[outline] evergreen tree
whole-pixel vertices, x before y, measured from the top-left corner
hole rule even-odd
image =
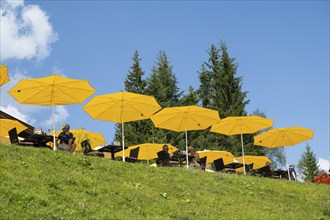
[[[154,96],[159,103],[162,107],[177,106],[182,95],[182,92],[179,92],[178,82],[176,76],[172,72],[172,67],[169,62],[166,54],[164,51],[160,51],[157,59],[156,66],[153,66],[151,76],[147,80],[147,94]]]
[[[139,58],[139,54],[137,50],[136,49],[134,55],[132,59],[133,61],[133,65],[129,68],[131,69],[127,75],[124,84],[125,82],[125,89],[126,91],[140,94],[144,94],[146,86],[146,81],[142,79],[145,73],[142,69],[140,65],[140,63],[141,59]]]
[[[197,91],[199,98],[201,101],[202,108],[203,107],[208,108],[211,108],[212,98],[211,100],[210,94],[212,94],[212,90],[211,92],[212,87],[211,85],[212,79],[212,75],[210,71],[206,70],[205,65],[203,62],[201,71],[199,73],[200,86],[198,91]]]
[[[249,100],[246,100],[247,96],[247,92],[242,92],[242,77],[236,77],[236,74],[238,65],[235,61],[235,58],[230,58],[228,53],[226,44],[221,40],[221,50],[222,54],[220,60],[220,68],[218,74],[216,71],[214,78],[215,78],[214,89],[215,92],[214,97],[214,101],[213,105],[215,109],[219,110],[221,118],[232,116],[242,116],[246,115],[245,107],[249,102]]]
[[[303,176],[303,179],[306,181],[313,181],[319,171],[319,168],[317,163],[317,159],[311,148],[309,144],[307,144],[306,149],[306,150],[301,156],[301,158],[298,163],[298,168]]]
[[[136,49],[134,55],[132,59],[133,60],[133,64],[130,68],[124,82],[125,86],[125,91],[134,93],[141,94],[145,93],[146,85],[146,80],[143,79],[144,74],[145,74],[140,65],[140,61],[139,54]],[[142,143],[146,142],[149,136],[148,136],[151,124],[143,120],[139,121],[129,122],[124,124],[125,136],[125,145],[128,146]],[[115,137],[116,140],[122,140],[122,135],[121,124],[116,124],[116,128]]]
[[[208,52],[209,57],[208,61],[203,63],[201,71],[199,73],[199,78],[201,83],[199,88],[198,93],[202,106],[219,111],[220,118],[224,118],[230,116],[242,116],[246,115],[245,107],[250,102],[246,99],[248,93],[242,91],[242,77],[236,77],[236,73],[238,65],[234,58],[230,58],[228,53],[226,45],[222,40],[219,48],[212,44]],[[241,144],[239,135],[227,136],[219,134],[209,133],[202,131],[203,137],[198,139],[200,144],[208,145],[207,148],[212,149],[227,150],[238,156],[241,155]],[[244,145],[248,144],[249,139],[244,137]]]
[[[188,90],[188,94],[183,96],[183,97],[180,102],[182,106],[197,105],[198,103],[198,97],[197,90],[196,92],[192,86],[189,86]]]
[[[208,50],[209,58],[208,62],[204,62],[202,65],[202,69],[199,75],[199,76],[201,83],[199,91],[200,93],[200,97],[203,105],[202,106],[207,108],[216,109],[218,110],[214,105],[216,97],[216,90],[218,89],[215,80],[216,76],[220,74],[221,68],[220,63],[221,59],[220,55],[220,51],[216,46],[212,44],[210,49]],[[207,70],[206,68],[205,70],[205,66],[209,69]]]
[[[164,51],[160,51],[157,57],[156,63],[152,69],[152,73],[147,80],[147,84],[146,93],[149,95],[154,96],[159,103],[163,107],[172,107],[180,105],[180,99],[183,93],[179,91],[178,83],[177,79],[175,75],[172,71],[172,67],[165,52]],[[176,132],[151,127],[152,135],[152,139],[159,143],[167,142],[172,144],[176,146],[179,142],[180,136],[181,134]]]

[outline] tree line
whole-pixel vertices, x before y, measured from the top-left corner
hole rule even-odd
[[[150,76],[146,78],[145,73],[141,66],[141,59],[138,51],[136,49],[132,59],[133,63],[129,70],[124,82],[125,87],[125,91],[154,96],[155,98],[163,108],[168,107],[192,105],[197,105],[218,111],[221,118],[232,116],[247,116],[246,106],[249,104],[248,93],[242,89],[243,78],[237,76],[238,64],[233,57],[229,57],[227,45],[223,40],[218,46],[214,44],[207,50],[208,60],[201,63],[200,70],[196,71],[200,83],[199,88],[189,87],[186,93],[179,88],[177,77],[173,72],[173,68],[165,51],[160,51],[157,56],[156,61],[151,70]],[[169,143],[181,149],[185,148],[185,141],[184,132],[177,132],[155,128],[150,120],[125,123],[125,144],[128,146],[146,142],[157,143]],[[236,156],[241,156],[241,144],[239,135],[228,136],[214,133],[211,133],[208,129],[200,131],[188,131],[188,144],[195,147],[198,150],[210,149],[211,150],[220,150],[232,152]],[[284,164],[283,148],[270,149],[253,145],[253,136],[256,134],[248,134],[244,136],[245,155],[267,155],[273,162],[273,166],[277,167]],[[120,125],[116,124],[115,140],[120,140],[122,136]],[[261,111],[257,109],[251,115],[267,116]]]

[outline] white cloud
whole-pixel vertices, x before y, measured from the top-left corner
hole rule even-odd
[[[7,0],[8,4],[15,8],[16,7],[25,5],[24,4],[24,0],[8,0],[8,2]]]
[[[330,161],[326,159],[322,158],[318,158],[318,165],[320,169],[325,171],[328,172],[329,172],[330,166]]]
[[[24,4],[24,0],[18,0],[12,1],[5,0],[0,3],[0,17],[1,34],[0,38],[1,46],[1,61],[9,59],[34,59],[41,60],[49,56],[51,50],[50,45],[57,40],[57,35],[54,31],[47,15],[38,5]],[[36,127],[45,126],[46,129],[51,128],[53,123],[52,114],[52,110],[50,106],[44,107],[46,106],[27,105],[18,103],[7,91],[16,85],[21,79],[28,78],[34,78],[29,76],[26,73],[16,69],[17,70],[11,70],[11,79],[8,83],[1,87],[1,110],[19,119]],[[55,106],[55,123],[63,123],[69,116],[67,109],[63,106]],[[62,74],[63,70],[58,67],[54,67],[53,69],[57,74]]]
[[[41,10],[38,5],[24,5],[24,1],[1,1],[0,10],[1,20],[0,18],[1,34],[0,40],[1,44],[1,60],[14,59],[29,59],[36,58],[37,60],[41,60],[47,57],[50,53],[50,45],[57,40],[57,36],[48,20],[49,19],[45,12]]]
[[[1,108],[2,111],[7,113],[16,118],[31,125],[33,125],[34,124],[36,120],[31,117],[29,116],[31,115],[22,112],[16,107],[11,105],[7,105],[7,106]]]
[[[69,116],[69,114],[65,106],[55,106],[55,124],[64,123]],[[42,124],[45,126],[52,128],[53,124],[53,118],[51,114],[50,117]],[[60,129],[56,128],[54,129],[58,130]]]

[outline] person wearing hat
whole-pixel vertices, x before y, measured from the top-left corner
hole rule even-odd
[[[74,140],[73,134],[69,131],[70,129],[70,125],[68,124],[63,124],[62,127],[62,131],[58,136],[56,141],[57,147],[58,149],[62,150],[67,151],[72,154],[75,150],[76,146],[77,145],[73,142]]]

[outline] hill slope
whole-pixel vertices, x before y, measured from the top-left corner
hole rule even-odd
[[[330,219],[330,186],[291,182],[287,181],[221,173],[210,173],[182,168],[163,168],[151,167],[144,164],[135,164],[81,155],[71,155],[58,151],[54,152],[50,150],[8,145],[0,145],[0,219],[33,219],[37,218],[56,219],[217,219]]]

